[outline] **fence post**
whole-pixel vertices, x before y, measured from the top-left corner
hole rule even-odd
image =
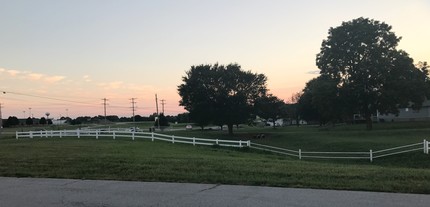
[[[59,135],[61,139],[62,137],[62,131],[59,131]]]
[[[151,136],[153,142],[154,140],[154,132],[151,132]]]
[[[48,131],[45,131],[45,138],[48,138]]]
[[[78,128],[76,132],[77,133],[77,137],[80,138],[80,130]]]
[[[30,138],[33,138],[33,131],[30,131]]]
[[[18,132],[18,131],[16,131],[16,139],[18,139],[18,135],[19,137]]]
[[[247,142],[247,146],[250,147],[251,147],[251,143],[249,139]]]
[[[369,152],[370,157],[368,158],[370,158],[370,162],[373,162],[373,154],[371,148]]]
[[[132,140],[135,140],[135,132],[133,130],[132,135]]]
[[[428,148],[426,141],[426,139],[424,139],[423,144],[423,150],[426,155],[427,153],[427,146]]]
[[[98,135],[99,135],[97,130],[96,133],[96,139],[98,139]]]
[[[219,143],[218,139],[216,139],[216,145],[220,144]]]
[[[302,157],[302,153],[300,148],[299,150],[299,158],[301,161]]]
[[[429,140],[428,142],[425,138],[424,141],[424,152],[425,154],[429,154]]]
[[[195,141],[195,137],[193,137],[193,146],[195,146],[196,142]]]
[[[111,132],[113,133],[113,139],[115,139],[115,131]]]
[[[172,142],[174,145],[175,141],[174,143],[175,139],[173,134],[172,137]]]
[[[239,147],[242,147],[242,142],[243,141],[239,140]]]

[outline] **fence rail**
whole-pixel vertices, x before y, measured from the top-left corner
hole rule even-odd
[[[84,137],[94,137],[98,139],[102,137],[111,137],[114,139],[119,138],[144,139],[159,140],[174,143],[180,143],[196,145],[217,145],[227,147],[236,147],[240,148],[245,147],[249,147],[255,149],[288,156],[297,157],[300,159],[304,158],[323,159],[367,159],[371,162],[375,159],[394,155],[423,150],[424,154],[429,154],[430,142],[426,140],[422,142],[375,151],[370,150],[366,152],[334,152],[302,151],[301,149],[295,150],[284,148],[260,144],[249,141],[224,140],[218,139],[193,138],[180,136],[160,134],[152,132],[111,131],[96,130],[63,130],[59,131],[38,131],[16,132],[16,139],[22,138],[49,137],[75,137],[79,138]]]
[[[139,139],[151,139],[152,141],[157,140],[165,141],[173,143],[180,143],[198,145],[216,145],[228,147],[249,147],[251,143],[249,142],[251,141],[233,140],[209,139],[184,137],[180,136],[160,134],[152,132],[142,132],[120,131],[111,131],[89,130],[61,130],[57,131],[36,131],[20,132],[16,132],[16,139],[23,138],[34,138],[38,137],[42,138],[55,137],[75,137],[79,138],[84,137],[94,137],[97,139],[104,137],[112,137],[113,139],[122,138],[131,138],[132,140]]]
[[[307,151],[302,151],[302,149],[294,150],[255,143],[251,143],[250,148],[261,150],[278,154],[296,157],[300,159],[306,158],[321,159],[366,159],[373,163],[373,159],[380,158],[393,155],[401,154],[415,151],[424,150],[424,154],[429,154],[430,144],[428,140],[423,140],[423,142],[413,144],[375,151],[370,150],[366,152],[329,152]]]

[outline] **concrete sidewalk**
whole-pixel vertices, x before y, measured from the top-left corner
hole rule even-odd
[[[38,206],[42,207],[61,206],[79,207],[86,206],[96,207],[125,206],[250,206],[261,206],[322,207],[346,207],[365,206],[392,207],[403,206],[426,207],[430,206],[430,195],[384,193],[328,190],[302,189],[227,185],[144,182],[110,181],[59,179],[23,178],[10,178],[0,177],[0,207],[11,207]]]

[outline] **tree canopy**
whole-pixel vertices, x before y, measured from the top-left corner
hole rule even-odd
[[[245,122],[251,114],[255,99],[266,94],[266,83],[267,79],[265,75],[253,73],[250,71],[243,71],[240,65],[236,64],[223,65],[216,64],[212,65],[205,65],[191,66],[191,68],[182,79],[184,83],[178,86],[178,91],[181,98],[180,103],[189,113],[190,118],[197,124],[202,127],[211,123],[219,125],[227,124],[230,135],[233,133],[233,125],[239,124]]]
[[[269,95],[262,96],[256,99],[255,104],[255,110],[257,115],[267,120],[272,119],[274,129],[276,127],[276,123],[275,123],[277,119],[282,117],[282,116],[286,115],[286,105],[284,101],[275,96],[271,94],[267,94]]]
[[[326,40],[323,40],[320,53],[317,54],[316,63],[320,71],[321,76],[325,76],[326,80],[335,82],[339,91],[337,95],[344,101],[343,106],[363,115],[366,119],[368,129],[372,129],[372,122],[371,118],[372,114],[379,112],[384,114],[389,113],[398,113],[398,108],[402,106],[407,106],[411,105],[414,108],[420,108],[423,101],[425,100],[428,89],[427,66],[418,68],[413,64],[413,60],[405,51],[396,49],[401,38],[396,36],[391,30],[393,28],[388,24],[371,19],[363,18],[359,18],[347,22],[343,22],[341,26],[329,29],[329,34]]]

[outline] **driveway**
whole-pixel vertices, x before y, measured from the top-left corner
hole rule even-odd
[[[86,206],[97,207],[124,206],[185,206],[189,207],[196,206],[272,206],[305,207],[352,207],[359,206],[398,207],[403,206],[426,207],[430,206],[430,195],[406,194],[348,191],[305,189],[266,187],[203,184],[170,183],[150,182],[105,181],[62,179],[28,178],[10,178],[0,177],[0,207],[37,206],[44,207],[59,206],[82,207]]]

